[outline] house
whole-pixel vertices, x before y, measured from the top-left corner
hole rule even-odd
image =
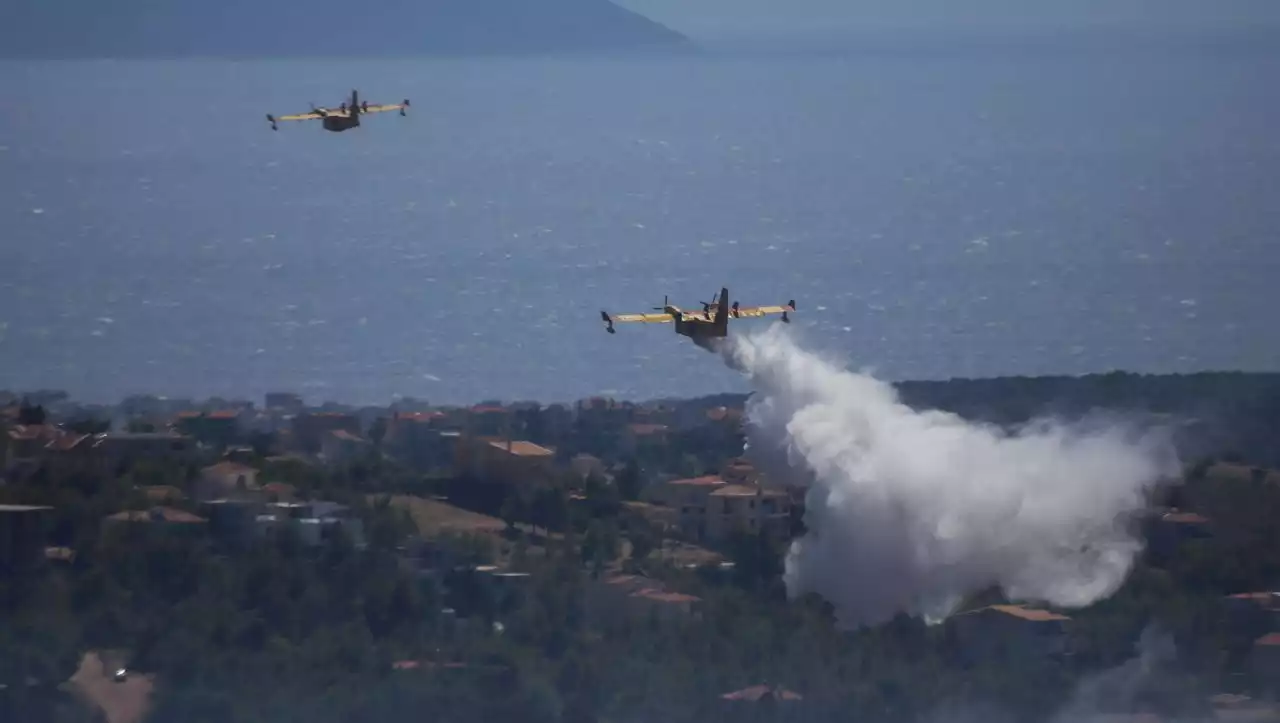
[[[734,458],[727,461],[721,471],[721,477],[729,484],[749,485],[760,481],[760,476],[753,464],[742,458]]]
[[[312,546],[321,544],[334,531],[341,528],[356,546],[364,545],[362,521],[346,506],[327,501],[310,501],[306,502],[278,502],[265,504],[263,513],[257,516],[255,524],[259,535],[267,535],[284,528],[291,528],[303,543]]]
[[[338,412],[300,413],[292,419],[292,439],[298,450],[310,454],[316,454],[320,452],[324,435],[334,430],[344,430],[358,436],[361,432],[359,420],[355,415]]]
[[[1159,510],[1147,521],[1146,528],[1149,554],[1153,562],[1159,563],[1168,559],[1176,554],[1179,547],[1187,541],[1211,536],[1211,521],[1201,514],[1175,509]]]
[[[43,459],[47,445],[62,438],[67,433],[58,427],[50,424],[30,425],[24,425],[18,424],[9,429],[7,437],[8,460],[9,464],[16,465],[27,464],[38,465]]]
[[[232,444],[240,434],[242,418],[246,421],[251,414],[251,410],[241,409],[224,409],[207,412],[195,411],[180,412],[172,424],[172,429],[180,434],[191,437],[200,442],[220,449]]]
[[[156,504],[162,504],[176,502],[186,499],[185,495],[179,488],[169,485],[153,485],[141,487],[140,491],[145,495],[149,502]]]
[[[229,461],[224,461],[202,469],[194,486],[194,496],[196,500],[205,501],[228,497],[245,497],[249,493],[258,491],[260,487],[257,480],[258,471],[253,467]]]
[[[637,617],[652,617],[665,622],[675,622],[700,617],[702,599],[696,596],[675,592],[671,592],[655,589],[644,589],[631,593],[628,597],[628,610]]]
[[[44,462],[53,476],[58,479],[65,479],[74,475],[91,474],[98,469],[99,455],[94,452],[95,435],[67,433],[46,443],[44,453]]]
[[[463,436],[458,438],[456,463],[459,474],[488,482],[506,485],[528,484],[546,481],[555,477],[554,451],[528,441],[502,440],[492,438]]]
[[[720,476],[704,476],[702,477],[670,480],[649,485],[644,491],[644,500],[664,505],[678,511],[678,528],[681,533],[695,540],[707,538],[707,508],[710,503],[710,495],[727,484]]]
[[[624,575],[614,573],[590,582],[587,589],[585,602],[587,614],[601,625],[616,624],[642,616],[656,615],[659,620],[679,620],[697,616],[700,612],[701,598],[668,590],[660,581],[641,575]]]
[[[44,559],[47,532],[53,508],[45,506],[13,505],[0,505],[0,569],[9,572],[38,567]]]
[[[961,656],[971,661],[987,659],[1015,660],[1062,656],[1069,653],[1069,631],[1070,617],[1049,611],[1016,604],[1001,604],[972,610],[953,616],[948,622],[951,626],[962,649]]]
[[[164,506],[154,506],[147,510],[127,510],[107,516],[104,520],[104,524],[108,529],[126,526],[144,526],[148,529],[160,531],[167,534],[202,534],[207,528],[207,520],[197,515],[176,508]]]
[[[779,539],[789,538],[791,526],[791,505],[789,495],[784,491],[763,488],[759,485],[727,484],[717,488],[709,494],[706,509],[705,529],[707,538],[713,540],[724,540],[736,531],[751,534],[765,532]]]
[[[330,431],[322,436],[320,455],[324,460],[332,464],[348,464],[368,457],[372,448],[372,443],[366,439],[345,429],[338,429]]]

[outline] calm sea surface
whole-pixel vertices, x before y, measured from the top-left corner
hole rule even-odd
[[[296,390],[315,401],[385,402],[398,393],[444,403],[492,398],[562,400],[600,392],[635,398],[739,390],[736,375],[665,326],[629,326],[604,334],[598,311],[646,311],[666,295],[693,307],[725,285],[742,304],[799,302],[794,329],[810,346],[895,379],[1130,370],[1280,369],[1276,315],[1280,261],[1280,98],[1274,91],[1280,52],[1033,53],[871,54],[843,57],[607,60],[46,62],[0,64],[0,388],[62,387],[80,398],[109,401],[129,393],[254,396],[268,390]],[[274,134],[263,116],[337,103],[354,86],[371,102],[413,101],[410,117],[375,116],[358,131],[332,135],[313,124],[285,124]]]

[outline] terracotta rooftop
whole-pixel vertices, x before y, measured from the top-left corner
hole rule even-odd
[[[1274,632],[1259,638],[1254,642],[1255,646],[1265,646],[1269,647],[1280,646],[1280,632]]]
[[[235,462],[227,461],[223,461],[205,468],[204,471],[219,474],[233,474],[238,475],[256,472],[255,468]]]
[[[343,441],[360,443],[367,442],[364,438],[345,429],[338,429],[336,430],[331,430],[330,435],[335,438]]]
[[[46,424],[44,425],[18,425],[9,430],[9,435],[12,439],[22,440],[57,439],[66,433],[59,428],[53,425]]]
[[[70,451],[76,448],[83,441],[91,437],[91,435],[85,434],[67,434],[51,440],[46,445],[46,449],[53,451]]]
[[[990,610],[1033,622],[1068,621],[1070,617],[1049,611],[1031,608],[1020,605],[994,605],[969,612],[974,613]]]
[[[1174,524],[1206,524],[1209,522],[1208,518],[1193,512],[1184,512],[1175,510],[1166,513],[1161,516],[1162,521]]]
[[[673,480],[668,484],[686,486],[717,486],[726,484],[721,477],[714,475],[693,478]]]
[[[1280,592],[1257,592],[1241,593],[1228,596],[1229,599],[1252,602],[1262,605],[1280,605]]]
[[[475,414],[500,413],[508,412],[506,408],[499,406],[476,406],[471,408],[471,412]]]
[[[671,592],[667,592],[657,589],[648,588],[631,593],[630,597],[638,597],[664,603],[689,603],[701,601],[701,598],[694,596],[681,593]]]
[[[161,501],[171,499],[182,499],[185,495],[179,488],[169,485],[155,485],[143,487],[142,491],[150,501]]]
[[[504,451],[508,451],[508,445],[511,454],[520,457],[544,457],[553,456],[554,452],[551,450],[531,442],[525,441],[513,440],[509,442],[503,441],[489,441],[490,445]]]
[[[124,511],[108,516],[108,520],[136,522],[202,523],[208,522],[204,518],[179,509],[167,507],[154,507],[149,510],[132,510]]]

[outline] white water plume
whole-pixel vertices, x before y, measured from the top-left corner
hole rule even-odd
[[[773,483],[807,485],[805,535],[793,542],[786,561],[785,583],[792,597],[816,591],[834,605],[842,627],[879,624],[902,612],[940,621],[968,596],[997,585],[1011,598],[1066,607],[1086,606],[1113,593],[1123,582],[1143,544],[1130,532],[1132,517],[1143,510],[1154,486],[1177,470],[1177,460],[1166,435],[1111,425],[1064,424],[1044,419],[1012,432],[937,411],[916,411],[901,403],[893,386],[799,348],[779,325],[758,334],[734,338],[718,346],[727,363],[747,376],[755,390],[747,405],[747,453]]]

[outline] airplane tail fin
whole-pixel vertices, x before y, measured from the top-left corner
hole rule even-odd
[[[723,287],[720,292],[715,318],[716,325],[727,325],[729,314],[729,293],[727,287]]]

